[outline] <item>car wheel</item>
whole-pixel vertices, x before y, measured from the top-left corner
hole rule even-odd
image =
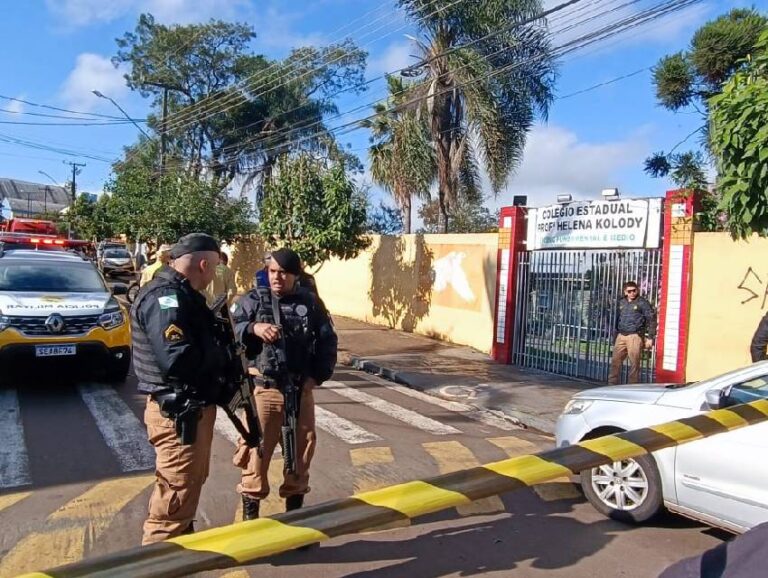
[[[636,524],[644,522],[655,516],[662,508],[663,502],[661,482],[656,462],[652,456],[644,455],[636,458],[623,460],[581,472],[581,485],[586,497],[597,510],[606,516],[619,521]]]

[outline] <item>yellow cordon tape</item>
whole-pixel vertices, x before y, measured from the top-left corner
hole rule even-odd
[[[137,578],[182,576],[201,571],[227,568],[345,534],[354,533],[406,518],[412,518],[464,504],[474,500],[526,487],[602,465],[634,457],[768,420],[768,401],[762,400],[655,426],[586,441],[580,444],[505,460],[420,481],[414,481],[385,488],[263,519],[243,522],[120,552],[63,566],[44,572],[27,574],[23,577],[72,578],[76,577]]]

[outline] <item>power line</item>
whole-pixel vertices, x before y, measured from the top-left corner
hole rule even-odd
[[[133,124],[132,121],[126,120],[114,121],[94,121],[72,122],[45,122],[23,121],[0,121],[0,124],[5,125],[43,126],[116,126],[129,124]]]
[[[254,100],[288,84],[304,78],[323,67],[333,64],[341,60],[346,54],[342,54],[330,61],[325,61],[319,66],[314,67],[294,78],[279,83],[280,78],[287,78],[290,72],[277,77],[278,84],[267,88],[267,80],[271,81],[272,79],[263,80],[260,86],[249,87],[251,91],[266,89],[254,95],[244,96],[244,87],[237,87],[221,100],[215,103],[198,118],[177,119],[171,126],[169,130],[181,130],[190,124],[203,121],[215,115],[223,113],[250,100]],[[467,0],[454,0],[447,5],[440,7],[428,15],[417,20],[422,20]],[[399,27],[363,45],[367,46],[411,25],[413,23],[407,22]],[[376,33],[386,26],[385,25],[373,30],[370,34]],[[431,5],[443,0],[430,0]],[[225,108],[213,109],[221,106]],[[256,73],[250,77],[256,77]]]
[[[647,71],[651,70],[653,66],[648,66],[629,73],[591,86],[565,95],[556,97],[556,100],[563,100],[606,86],[630,78]]]

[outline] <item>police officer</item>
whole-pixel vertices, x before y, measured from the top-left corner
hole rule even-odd
[[[634,281],[624,282],[623,289],[624,297],[620,299],[617,305],[615,330],[616,336],[611,363],[608,382],[613,385],[618,384],[622,365],[625,358],[629,357],[630,367],[628,378],[628,383],[635,383],[639,381],[642,350],[652,348],[657,326],[656,315],[652,305],[643,297],[639,295],[638,285]]]
[[[750,343],[750,352],[752,363],[768,359],[768,355],[767,351],[768,345],[768,314],[766,314],[759,323]]]
[[[316,443],[313,389],[331,377],[337,360],[337,338],[327,312],[317,298],[307,289],[298,287],[297,280],[302,270],[299,256],[292,250],[285,248],[272,252],[267,269],[270,288],[254,288],[236,303],[234,313],[237,336],[246,347],[247,354],[260,378],[254,394],[263,436],[262,454],[250,448],[241,440],[234,459],[235,465],[243,469],[238,491],[242,494],[244,520],[258,518],[260,501],[268,496],[270,489],[267,474],[272,454],[280,439],[283,420],[284,399],[280,382],[272,378],[277,360],[284,359],[288,374],[300,384],[301,389],[296,437],[295,472],[286,472],[278,494],[286,500],[286,511],[301,508],[305,495],[309,490],[309,469]],[[275,309],[280,319],[274,319]]]
[[[225,353],[214,339],[214,317],[200,291],[212,281],[219,259],[219,243],[207,234],[194,233],[181,238],[170,252],[171,264],[162,267],[151,281],[140,290],[131,312],[133,344],[133,362],[140,392],[148,394],[144,417],[149,439],[156,452],[156,479],[143,532],[143,545],[194,531],[193,522],[202,487],[208,473],[216,409],[213,403],[218,393],[216,384],[225,364]]]

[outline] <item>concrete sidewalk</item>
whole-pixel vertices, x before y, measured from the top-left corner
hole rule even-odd
[[[571,396],[578,391],[601,385],[496,363],[487,356],[469,347],[459,346],[334,315],[334,320],[339,338],[339,363],[382,376],[387,379],[439,397],[468,404],[500,414],[523,425],[549,433],[554,433],[556,419]]]

